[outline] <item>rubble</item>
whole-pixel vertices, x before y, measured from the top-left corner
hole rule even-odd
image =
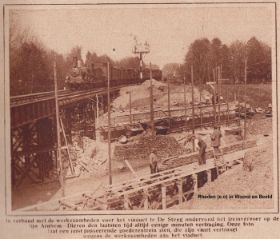
[[[98,146],[96,141],[91,139],[87,137],[74,136],[73,140],[74,144],[69,146],[70,153],[70,157],[73,163],[76,175],[77,176],[100,175],[105,175],[107,171],[107,163],[106,165],[107,157],[107,143],[98,143]]]
[[[158,135],[156,136],[142,135],[137,137],[137,141],[131,142],[125,145],[116,145],[115,148],[113,158],[114,160],[119,161],[128,160],[132,165],[135,168],[146,165],[147,166],[149,155],[152,149],[154,149],[159,158],[165,158],[186,153],[186,150],[178,143],[174,137]]]

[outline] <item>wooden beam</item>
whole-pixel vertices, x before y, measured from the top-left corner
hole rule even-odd
[[[181,179],[179,180],[177,186],[178,184],[178,199],[179,207],[181,207],[183,202],[183,180]]]
[[[124,160],[126,164],[134,176],[138,178],[139,177],[135,171],[132,167],[128,160]]]
[[[167,202],[166,195],[166,186],[162,184],[161,186],[162,200],[162,209],[166,209],[167,204],[165,203]]]

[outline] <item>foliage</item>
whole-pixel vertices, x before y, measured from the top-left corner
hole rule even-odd
[[[124,58],[119,61],[118,61],[115,63],[117,67],[124,68],[131,68],[138,69],[140,64],[140,60],[139,57],[126,57]]]
[[[232,83],[244,82],[245,77],[245,58],[247,61],[247,83],[270,82],[271,80],[271,49],[269,46],[253,37],[246,43],[239,41],[235,41],[228,46],[222,43],[220,39],[214,38],[211,42],[205,38],[195,40],[190,46],[185,56],[184,72],[190,80],[190,69],[193,65],[194,79],[195,84],[203,84],[209,81],[213,81],[214,79],[213,69],[219,65],[222,69],[222,78],[230,79]]]
[[[196,39],[190,46],[185,56],[185,60],[184,64],[172,63],[166,64],[162,70],[164,79],[171,81],[183,81],[183,76],[185,76],[186,82],[190,82],[191,76],[191,66],[193,66],[194,84],[204,84],[209,81],[213,81],[213,69],[220,65],[222,69],[222,78],[230,79],[232,83],[237,83],[244,82],[244,71],[245,59],[247,59],[247,79],[248,83],[271,82],[271,48],[266,44],[253,37],[246,43],[236,40],[228,46],[222,42],[219,38],[215,38],[211,41],[206,38]],[[22,30],[16,26],[20,25],[15,20],[10,23],[10,46],[10,83],[11,95],[26,94],[53,90],[53,65],[55,60],[57,67],[57,71],[58,85],[59,89],[63,89],[66,74],[70,71],[73,66],[73,59],[76,58],[86,65],[90,67],[93,62],[108,62],[117,67],[139,69],[139,65],[140,61],[139,57],[127,57],[115,62],[107,55],[98,56],[95,52],[88,51],[83,62],[81,46],[74,46],[67,55],[63,55],[48,49],[27,29]],[[158,65],[152,65],[152,69],[159,69]],[[144,67],[148,67],[144,63]]]
[[[169,80],[175,77],[179,74],[179,69],[180,65],[177,63],[169,63],[165,65],[164,66],[162,69],[163,78],[166,80]]]
[[[215,47],[211,47],[209,40],[205,38],[202,39],[195,40],[191,45],[190,45],[188,53],[186,55],[185,60],[188,66],[193,66],[193,74],[197,76],[196,78],[196,82],[201,84],[206,82],[206,78],[209,74],[209,57],[212,55],[216,57]],[[189,73],[190,69],[188,69]]]

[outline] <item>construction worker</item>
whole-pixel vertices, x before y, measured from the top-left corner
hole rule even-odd
[[[159,160],[157,154],[156,156],[156,152],[153,148],[153,150],[151,150],[151,152],[149,156],[150,164],[150,166],[151,174],[159,172],[158,171],[158,162]]]
[[[226,167],[222,153],[220,150],[221,140],[222,135],[220,129],[220,127],[216,126],[214,126],[214,130],[211,136],[211,143],[213,148],[214,154],[214,161],[217,168],[217,173],[224,172],[226,169]]]
[[[213,95],[212,96],[211,98],[213,106],[214,104],[218,104],[219,102],[219,97],[217,94],[216,97]]]
[[[219,148],[221,144],[221,139],[222,135],[220,129],[221,128],[216,125],[214,126],[214,130],[212,134],[211,135],[211,146],[213,147],[214,153],[215,155],[219,155],[221,152]]]
[[[199,152],[198,164],[201,165],[206,164],[206,151],[207,145],[203,139],[199,136],[198,136],[193,140],[195,140],[195,144]]]

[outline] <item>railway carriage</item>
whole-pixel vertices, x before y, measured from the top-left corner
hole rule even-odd
[[[108,67],[107,63],[101,62],[94,62],[87,66],[82,66],[82,62],[78,60],[78,63],[74,63],[73,67],[67,76],[65,82],[68,89],[75,90],[92,89],[101,88],[107,86],[108,74],[110,72],[110,82],[111,86],[134,84],[142,83],[140,77],[140,73],[138,69],[128,68],[118,68],[111,65],[108,73]],[[158,69],[153,69],[152,74],[153,78],[157,80],[161,80],[162,72]],[[147,68],[143,70],[143,77],[142,82],[150,78],[150,70]]]

